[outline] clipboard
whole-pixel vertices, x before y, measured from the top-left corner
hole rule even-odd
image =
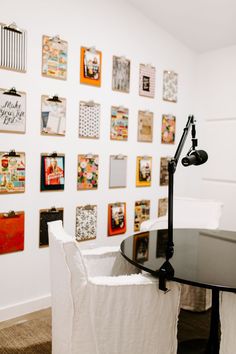
[[[26,71],[27,49],[27,32],[24,30],[17,27],[16,23],[13,22],[12,24],[8,25],[0,23],[0,49],[1,47],[0,56],[0,68],[25,73]]]
[[[134,231],[140,231],[140,227],[142,222],[149,219],[150,217],[150,200],[141,200],[135,202],[134,223]]]
[[[76,209],[76,240],[80,242],[81,241],[85,241],[95,239],[97,235],[97,205],[93,205],[87,204],[89,205],[79,206]]]
[[[68,45],[67,41],[60,39],[59,34],[52,37],[43,34],[42,41],[42,76],[52,78],[63,80],[67,80],[67,72],[68,50]]]
[[[82,84],[86,84],[95,86],[99,87],[101,86],[102,58],[102,52],[98,50],[93,46],[94,47],[81,47],[80,66],[80,83]]]
[[[151,186],[152,168],[152,157],[150,156],[138,156],[136,160],[136,187],[146,187]]]
[[[25,152],[15,152],[15,150],[11,150],[10,152],[0,152],[0,194],[6,194],[21,193],[25,192]]]
[[[131,64],[130,60],[126,58],[123,56],[119,57],[117,56],[113,56],[112,77],[112,90],[120,92],[129,93],[130,89],[130,68]]]
[[[15,87],[8,90],[0,88],[0,109],[1,113],[0,118],[0,132],[7,133],[15,133],[24,134],[26,129],[26,93],[24,92],[16,91]]]
[[[5,254],[14,252],[23,251],[24,249],[24,211],[8,211],[10,212],[0,213],[0,254]]]
[[[41,135],[58,136],[65,136],[66,132],[66,99],[61,97],[55,94],[54,96],[50,96],[44,95],[41,96]]]
[[[121,155],[111,155],[110,158],[110,165],[109,184],[109,188],[125,188],[127,185],[127,156]]]
[[[89,154],[78,155],[77,176],[77,190],[96,190],[98,187],[99,165],[99,157],[98,155],[94,155],[89,153]]]
[[[40,209],[39,214],[40,212],[40,218],[39,229],[40,227],[39,234],[39,247],[45,247],[49,245],[48,234],[48,227],[47,223],[52,221],[61,220],[63,224],[64,209],[62,208],[57,208],[53,207],[50,209]]]
[[[126,231],[126,203],[124,202],[115,202],[117,203],[112,203],[108,204],[108,236],[112,236],[125,233]]]
[[[154,98],[155,96],[155,89],[156,75],[156,71],[155,67],[150,64],[140,64],[139,71],[139,95],[142,96],[150,98]]]
[[[138,114],[138,141],[141,142],[152,142],[153,138],[153,112],[147,111],[139,111]]]
[[[128,139],[128,127],[129,113],[129,109],[122,106],[118,107],[116,106],[112,106],[111,109],[111,123],[110,136],[111,140],[127,141]]]
[[[80,101],[79,110],[79,136],[80,138],[84,138],[99,139],[100,133],[100,114],[101,108],[100,104],[90,100],[91,101]]]
[[[65,180],[65,155],[60,153],[54,152],[50,154],[42,153],[41,156],[41,166],[40,191],[62,191],[64,190]]]

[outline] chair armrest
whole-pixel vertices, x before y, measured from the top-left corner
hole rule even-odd
[[[140,271],[130,263],[124,259],[120,252],[119,247],[98,247],[100,248],[89,249],[81,251],[83,258],[87,271],[88,277],[101,276],[111,276],[126,275],[130,274],[139,273]]]

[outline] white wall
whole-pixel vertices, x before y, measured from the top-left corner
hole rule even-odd
[[[236,230],[235,208],[236,186],[236,166],[235,161],[236,141],[235,137],[236,125],[236,69],[235,65],[236,55],[236,46],[230,47],[200,55],[198,58],[197,77],[198,79],[196,89],[198,100],[198,114],[204,122],[202,125],[202,147],[208,152],[209,158],[208,162],[204,165],[204,169],[202,174],[201,195],[206,198],[221,200],[224,204],[223,214],[221,224],[222,228]]]
[[[91,203],[98,204],[98,236],[96,241],[83,243],[83,247],[93,245],[119,245],[123,238],[133,233],[134,211],[134,201],[146,198],[151,200],[151,217],[155,217],[157,213],[158,198],[167,196],[167,188],[159,186],[159,168],[161,156],[173,156],[176,146],[165,146],[160,144],[161,136],[161,114],[171,113],[177,116],[177,128],[176,141],[178,143],[189,114],[193,114],[195,73],[195,54],[176,41],[135,10],[122,1],[104,0],[86,2],[81,0],[57,1],[40,1],[14,0],[1,3],[0,21],[7,24],[14,22],[28,31],[28,61],[26,74],[18,73],[4,70],[0,71],[0,87],[5,88],[17,87],[15,89],[27,92],[27,130],[25,135],[9,134],[0,133],[0,151],[8,151],[12,149],[26,152],[26,193],[16,195],[0,195],[0,212],[13,210],[25,210],[25,251],[0,256],[0,321],[5,319],[48,306],[50,302],[49,265],[48,248],[39,249],[39,209],[64,206],[64,224],[67,231],[74,234],[75,230],[75,206]],[[69,49],[68,77],[67,82],[41,77],[41,43],[43,34],[52,36],[59,34],[61,38],[68,41]],[[66,137],[46,137],[40,135],[40,107],[42,94],[56,94],[67,99],[67,126]],[[54,151],[65,153],[66,165],[65,192],[40,192],[40,153]],[[94,46],[103,52],[102,79],[102,88],[80,85],[79,80],[80,46]],[[99,153],[100,161],[99,187],[97,191],[76,191],[76,166],[78,153]],[[101,104],[101,127],[99,140],[78,139],[78,109],[80,100],[93,100]],[[124,55],[131,60],[131,81],[130,94],[119,93],[111,91],[112,55]],[[117,142],[109,140],[111,105],[122,105],[128,107],[130,111],[128,142]],[[127,205],[128,226],[126,234],[107,238],[107,203],[125,201]],[[128,155],[127,189],[108,190],[109,155],[120,153]],[[150,63],[157,68],[156,96],[155,100],[138,96],[138,72],[140,63]],[[153,159],[153,169],[152,186],[148,188],[135,188],[136,155],[151,155]],[[147,109],[154,112],[154,126],[153,143],[137,143],[137,113],[139,109]],[[178,104],[167,103],[162,100],[162,74],[165,69],[176,71],[179,75],[179,83]],[[197,191],[199,177],[179,166],[176,176],[176,194],[191,195]],[[190,139],[186,149],[192,143]],[[193,192],[192,181],[195,187]]]

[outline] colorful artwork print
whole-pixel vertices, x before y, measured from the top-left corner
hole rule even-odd
[[[166,157],[161,157],[160,162],[160,186],[167,186],[168,184],[168,160],[170,160]]]
[[[151,178],[152,162],[152,158],[150,157],[139,157],[141,156],[137,157],[136,174],[136,186],[150,186],[151,184]]]
[[[136,235],[134,235],[133,242],[133,260],[141,263],[147,261],[148,261],[149,245],[149,233],[147,232],[143,233],[140,233]]]
[[[118,234],[122,234],[126,232],[126,203],[115,203],[113,204],[109,204],[108,207],[108,236],[116,235]]]
[[[78,168],[77,173],[78,171],[77,180],[77,189],[80,190],[93,190],[98,188],[98,172],[99,160],[98,155],[78,155]]]
[[[111,106],[111,129],[110,136],[111,140],[116,140],[127,141],[128,139],[128,119],[129,111],[127,108]]]
[[[62,98],[61,98],[57,100],[50,99],[50,97],[48,96],[43,95],[41,99],[41,134],[44,135],[54,135],[65,136],[66,128],[66,99]]]
[[[158,217],[162,217],[166,215],[167,215],[168,202],[168,198],[160,198],[158,202]]]
[[[98,139],[100,134],[100,104],[92,102],[88,102],[80,101],[79,123],[79,137],[84,138],[91,138]]]
[[[78,206],[76,209],[76,236],[75,236],[77,241],[84,241],[94,239],[96,238],[97,230],[97,206],[95,205],[89,205],[85,206]]]
[[[89,48],[81,47],[81,54],[80,75],[80,82],[86,84],[97,86],[101,86],[101,71],[102,57],[102,53],[94,48]]]
[[[126,59],[127,58],[121,57],[113,56],[113,60],[112,79],[112,88],[114,91],[118,91],[126,93],[129,93],[130,87],[130,60]]]
[[[139,95],[151,98],[154,98],[155,96],[155,81],[156,69],[150,65],[148,65],[140,64],[139,79]]]
[[[26,94],[22,92],[18,92],[16,96],[8,93],[11,92],[3,89],[0,89],[0,132],[21,133],[25,133],[26,117]]]
[[[175,116],[171,115],[162,115],[162,123],[161,138],[161,142],[164,144],[174,144],[175,140],[176,123],[176,119]]]
[[[43,154],[42,156],[41,154],[41,191],[60,190],[64,190],[65,176],[65,160],[64,155],[51,155],[53,156]]]
[[[11,156],[10,153],[0,152],[0,193],[21,193],[25,191],[25,154],[21,152],[15,154],[15,155]]]
[[[57,209],[54,207],[48,210],[44,209],[42,209],[40,211],[40,230],[39,243],[39,247],[43,247],[48,246],[49,243],[48,238],[48,225],[47,223],[52,221],[61,220],[62,220],[63,223],[63,212],[64,212],[63,208],[57,208]]]
[[[178,80],[178,74],[172,71],[164,71],[163,76],[163,100],[171,102],[177,102],[177,98]]]
[[[142,222],[149,219],[150,217],[150,201],[148,200],[143,200],[141,201],[136,201],[135,204],[135,208],[134,227],[134,231],[140,231],[140,227]]]
[[[51,37],[44,35],[42,43],[42,75],[47,77],[59,79],[66,80],[67,76],[67,60],[68,45],[66,41],[62,40],[58,37]]]
[[[24,250],[24,211],[17,211],[19,212],[0,213],[0,254],[4,254],[13,252],[22,251]]]
[[[152,112],[140,111],[138,113],[138,141],[141,142],[152,142],[153,136],[153,114]]]

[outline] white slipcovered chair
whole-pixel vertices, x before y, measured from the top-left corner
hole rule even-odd
[[[220,202],[212,200],[190,198],[174,197],[173,228],[194,228],[215,229],[219,228],[219,224],[222,213],[223,204]],[[211,306],[211,290],[192,286],[186,284],[182,285],[180,305],[182,309],[200,312],[209,309]],[[168,228],[168,221],[167,216],[145,221],[141,224],[141,231],[147,231]]]
[[[158,280],[148,275],[134,274],[137,270],[123,258],[117,249],[111,248],[102,248],[80,251],[77,242],[64,231],[61,220],[48,223],[51,270],[52,300],[52,354],[177,354],[177,324],[179,311],[180,291],[180,285],[174,282],[169,282],[168,286],[171,290],[166,294],[158,289]]]
[[[235,353],[236,349],[236,294],[234,293],[224,292],[220,292],[220,313],[221,331],[220,354],[231,354]]]

